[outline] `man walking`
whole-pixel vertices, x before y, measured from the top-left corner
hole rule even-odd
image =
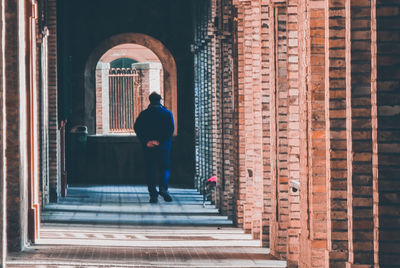
[[[150,104],[147,109],[141,112],[136,120],[134,127],[136,133],[143,147],[148,177],[147,181],[148,189],[150,196],[150,203],[158,203],[158,195],[162,196],[166,202],[171,202],[172,199],[168,191],[168,183],[170,175],[170,156],[171,140],[174,130],[174,120],[171,112],[161,105],[161,96],[154,92],[149,95]],[[157,191],[156,186],[157,182],[159,186],[159,191]]]

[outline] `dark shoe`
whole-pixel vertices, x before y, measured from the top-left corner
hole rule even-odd
[[[158,203],[158,197],[156,196],[151,196],[150,199],[150,201],[148,202],[153,203]]]
[[[166,202],[170,202],[172,201],[172,197],[170,196],[168,192],[159,192],[159,194],[163,197]]]

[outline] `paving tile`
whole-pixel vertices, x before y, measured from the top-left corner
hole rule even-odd
[[[10,254],[7,260],[7,267],[175,267],[286,267],[286,261],[275,260],[269,253],[269,249],[260,248],[260,242],[252,239],[239,228],[235,228],[227,217],[218,214],[218,210],[209,203],[203,208],[202,196],[194,190],[174,188],[170,190],[175,202],[167,203],[162,200],[157,204],[149,205],[146,188],[142,186],[89,186],[85,187],[70,187],[68,197],[61,199],[59,203],[46,206],[43,211],[43,221],[39,241],[22,252]]]

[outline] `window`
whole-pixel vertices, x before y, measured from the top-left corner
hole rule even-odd
[[[96,135],[134,134],[133,124],[135,120],[141,111],[145,109],[149,103],[148,97],[151,92],[155,91],[163,96],[163,72],[161,63],[156,55],[149,49],[140,45],[132,44],[125,44],[114,47],[105,53],[97,64],[96,71]]]
[[[140,91],[141,84],[139,75],[135,68],[111,68],[109,72],[109,127],[110,133],[134,133],[133,125],[135,118],[134,110],[135,106],[135,93],[141,92]]]

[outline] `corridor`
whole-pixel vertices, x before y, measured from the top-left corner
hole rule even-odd
[[[103,266],[186,267],[399,268],[400,261],[400,0],[83,0],[0,0],[0,201],[0,266],[21,267],[94,267]],[[149,104],[149,96],[154,90],[162,97],[161,104],[171,111],[174,121],[170,162],[170,187],[175,202],[151,205],[145,187],[148,177],[142,146],[133,126],[137,117]],[[213,205],[201,201],[208,181],[213,189]]]
[[[196,190],[173,188],[169,190],[175,201],[168,203],[161,201],[157,204],[149,204],[147,189],[143,186],[88,186],[84,187],[70,187],[68,196],[57,203],[46,206],[42,214],[43,223],[39,239],[35,245],[29,247],[21,253],[10,254],[6,267],[200,267],[286,267],[286,262],[277,260],[270,255],[268,249],[261,248],[259,241],[254,240],[239,228],[235,228],[227,217],[219,215],[218,211],[208,200],[203,208],[203,197]]]

